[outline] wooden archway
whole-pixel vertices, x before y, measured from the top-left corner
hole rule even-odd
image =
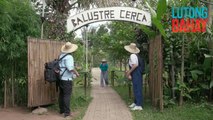
[[[68,18],[67,21],[67,32],[75,31],[76,30],[81,27],[91,23],[103,21],[111,21],[115,20],[120,21],[124,21],[133,22],[139,24],[148,25],[146,26],[151,26],[151,15],[149,12],[141,10],[136,8],[130,7],[108,7],[104,8],[100,8],[87,10],[75,15]]]

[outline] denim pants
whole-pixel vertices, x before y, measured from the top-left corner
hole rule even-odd
[[[59,91],[60,89],[59,94],[59,103],[60,113],[64,113],[65,117],[66,116],[70,115],[70,104],[72,89],[72,81],[68,81],[60,80],[59,87]]]
[[[142,74],[138,67],[131,73],[132,79],[133,88],[134,98],[135,96],[134,101],[134,103],[138,106],[144,106],[142,105],[143,101],[142,103],[143,98],[142,93],[142,85],[143,81]]]
[[[101,85],[103,88],[104,84],[107,85],[108,85],[108,72],[106,71],[101,71]]]

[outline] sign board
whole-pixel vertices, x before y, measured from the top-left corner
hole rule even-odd
[[[151,26],[151,15],[149,12],[141,10],[136,8],[126,7],[109,7],[105,8],[101,8],[93,9],[82,12],[67,19],[67,32],[70,32],[75,30],[81,27],[90,23],[92,23],[102,21],[110,21],[114,20],[123,21],[127,21],[145,25],[150,26]]]

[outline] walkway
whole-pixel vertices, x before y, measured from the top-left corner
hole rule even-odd
[[[132,120],[132,117],[130,112],[125,103],[121,99],[119,95],[110,87],[100,87],[100,70],[97,68],[93,68],[92,72],[93,78],[91,96],[92,94],[93,99],[88,108],[83,120]]]

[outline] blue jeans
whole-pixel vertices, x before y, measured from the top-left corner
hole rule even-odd
[[[101,85],[103,88],[104,84],[107,85],[108,85],[108,72],[106,71],[101,71]]]
[[[143,81],[142,74],[138,67],[131,73],[132,79],[133,88],[134,98],[135,96],[134,103],[138,106],[143,106],[142,103],[143,103],[142,99],[143,101],[142,90],[142,85]]]

